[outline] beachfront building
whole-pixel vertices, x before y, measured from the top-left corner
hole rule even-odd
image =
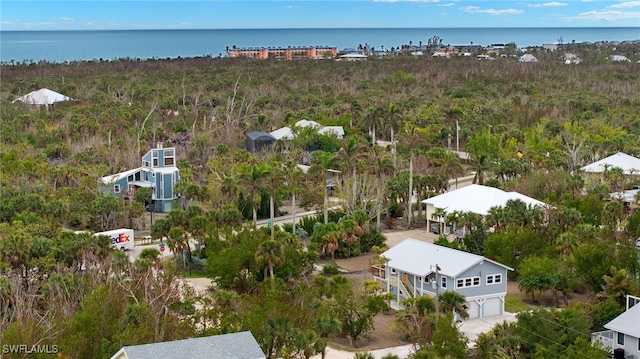
[[[337,54],[337,48],[325,46],[295,47],[253,47],[231,48],[227,49],[228,56],[232,58],[238,58],[269,59],[284,60],[307,59],[328,59],[335,58]]]

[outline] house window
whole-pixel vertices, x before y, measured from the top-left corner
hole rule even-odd
[[[397,274],[397,272],[395,268],[391,268],[391,274]]]
[[[420,276],[418,276],[417,279],[417,281],[422,281],[422,277]]]
[[[129,175],[127,179],[128,182],[133,182],[134,178],[133,180],[133,175]]]
[[[441,277],[441,288],[447,288],[447,278],[445,277]]]
[[[148,161],[143,161],[143,166],[146,167],[151,167],[151,163]]]
[[[152,151],[153,165],[153,167],[157,167],[158,165],[158,151]]]
[[[624,345],[624,333],[622,333],[618,332],[617,335],[617,344],[622,345]]]
[[[121,192],[121,188],[119,184],[115,184],[114,187],[114,193],[119,193]]]
[[[638,351],[640,351],[640,338],[638,338]]]
[[[496,274],[492,275],[487,275],[486,280],[486,284],[488,285],[497,284],[501,283],[501,274]]]
[[[479,286],[480,284],[480,277],[471,277],[467,278],[457,279],[456,283],[456,287],[458,288],[462,288]]]
[[[164,155],[164,162],[165,166],[173,166],[175,162],[175,159],[174,150],[165,150]]]

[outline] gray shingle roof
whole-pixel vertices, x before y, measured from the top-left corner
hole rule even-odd
[[[640,338],[640,305],[637,304],[618,316],[604,326],[607,329],[622,333],[638,338]]]
[[[253,336],[249,331],[205,337],[132,346],[125,346],[111,358],[116,358],[119,354],[124,353],[128,359],[154,359],[158,358],[187,359],[265,359],[266,357]]]

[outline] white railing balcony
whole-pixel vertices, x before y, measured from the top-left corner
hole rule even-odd
[[[595,332],[591,334],[592,340],[592,345],[599,342],[602,344],[602,348],[610,352],[613,352],[614,344],[614,332],[610,330]]]

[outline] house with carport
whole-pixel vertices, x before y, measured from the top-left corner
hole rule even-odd
[[[429,231],[438,234],[449,234],[452,229],[445,226],[445,217],[438,217],[433,215],[438,210],[446,215],[455,211],[464,213],[469,212],[484,216],[488,215],[491,208],[496,207],[504,207],[509,200],[519,200],[532,207],[546,206],[545,203],[517,192],[507,192],[497,188],[482,185],[472,184],[428,199],[422,200],[421,203],[426,206],[426,215]]]
[[[435,298],[440,294],[446,291],[454,291],[464,296],[470,318],[480,318],[505,314],[505,299],[507,292],[507,272],[514,270],[507,266],[482,256],[410,238],[380,254],[380,264],[372,265],[372,272],[374,279],[381,284],[384,291],[394,294],[395,298],[391,303],[392,307],[401,308],[403,300],[410,298],[427,295]]]

